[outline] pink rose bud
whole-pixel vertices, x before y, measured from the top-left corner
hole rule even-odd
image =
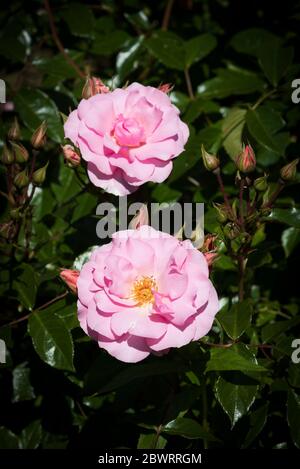
[[[60,278],[66,283],[69,288],[73,293],[77,294],[77,280],[79,276],[79,271],[75,270],[67,269],[63,270],[61,270],[60,274]]]
[[[250,144],[245,146],[243,146],[243,149],[241,153],[236,157],[235,161],[236,165],[240,172],[247,173],[254,171],[256,167],[256,161],[255,154]]]
[[[15,117],[13,122],[10,128],[9,129],[8,134],[8,138],[11,140],[18,140],[20,137],[20,127],[17,118]]]
[[[110,89],[104,84],[100,78],[94,77],[88,77],[82,91],[82,98],[88,99],[89,98],[97,94],[102,94],[109,93]]]
[[[214,262],[218,256],[218,253],[212,252],[206,252],[208,253],[204,253],[204,256],[207,262],[208,266],[211,266]]]
[[[297,169],[297,165],[299,161],[299,157],[288,164],[281,168],[280,173],[281,179],[284,181],[293,181],[295,178]]]
[[[148,210],[146,205],[142,205],[138,212],[131,221],[129,225],[129,229],[137,229],[141,227],[143,225],[149,225],[149,217]]]
[[[64,154],[65,160],[70,167],[75,167],[79,166],[81,162],[81,158],[80,156],[71,145],[68,144],[60,147],[62,148]]]
[[[159,90],[167,94],[171,92],[174,87],[174,85],[169,84],[171,83],[165,83],[167,84],[163,84],[159,85],[158,90]]]

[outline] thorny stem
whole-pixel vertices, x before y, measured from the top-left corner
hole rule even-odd
[[[191,100],[194,100],[194,95],[191,80],[188,68],[185,68],[184,72],[187,88],[189,96]]]
[[[79,77],[84,79],[86,75],[85,74],[78,66],[71,57],[67,54],[61,41],[58,35],[54,20],[53,14],[50,5],[49,0],[44,0],[45,9],[46,9],[48,15],[50,27],[53,39],[58,49],[72,68],[75,70]]]
[[[69,292],[67,291],[64,292],[53,299],[44,304],[37,308],[33,311],[22,317],[12,321],[8,323],[1,326],[2,327],[11,326],[17,324],[26,320],[34,313],[44,309],[54,303],[67,296]]]
[[[171,15],[172,9],[174,4],[174,0],[168,0],[164,11],[163,19],[161,28],[164,32],[165,31],[168,29]]]

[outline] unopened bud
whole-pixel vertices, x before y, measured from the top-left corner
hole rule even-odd
[[[61,278],[67,285],[73,293],[77,293],[77,282],[79,275],[80,272],[76,270],[66,269],[65,270],[61,270],[60,275]]]
[[[22,209],[20,208],[17,208],[10,210],[10,217],[15,220],[17,220],[17,219],[21,218],[22,214]]]
[[[171,83],[165,83],[167,84],[162,84],[158,86],[158,90],[159,90],[167,94],[171,92],[173,90],[174,86],[174,85],[169,84]]]
[[[264,192],[266,191],[268,187],[267,176],[263,176],[256,179],[255,178],[254,184],[254,188],[259,192]]]
[[[203,144],[202,143],[201,149],[202,157],[205,168],[209,171],[213,171],[220,167],[220,161],[218,157],[216,155],[210,154],[207,152],[206,151]]]
[[[49,162],[47,162],[46,165],[41,168],[40,168],[33,173],[32,178],[33,183],[37,185],[41,185],[45,180],[46,176],[46,173]]]
[[[29,180],[26,169],[23,170],[23,171],[17,174],[14,180],[14,185],[20,189],[28,185],[29,184]]]
[[[295,178],[297,170],[297,165],[299,161],[299,157],[288,164],[281,168],[280,173],[281,179],[284,181],[293,181]]]
[[[241,153],[236,157],[235,161],[236,165],[239,170],[240,171],[244,173],[249,173],[255,170],[256,166],[256,161],[255,154],[250,144],[245,146],[243,146],[243,149]]]
[[[46,141],[46,137],[47,125],[46,121],[43,121],[41,125],[36,129],[32,136],[31,141],[32,146],[36,149],[43,147]]]
[[[14,159],[14,155],[11,149],[5,144],[3,148],[2,154],[1,156],[1,160],[4,164],[8,165],[13,163],[15,158]]]
[[[20,137],[20,127],[17,118],[15,117],[13,122],[10,128],[9,127],[8,135],[8,139],[11,140],[18,140]]]
[[[225,223],[228,219],[228,211],[225,205],[224,204],[214,203],[213,204],[217,214],[217,220],[221,223]]]
[[[88,77],[84,86],[82,90],[82,98],[87,99],[97,94],[102,94],[109,93],[110,89],[104,84],[100,78],[94,77]]]
[[[232,240],[239,236],[240,235],[240,231],[237,226],[233,223],[227,223],[224,228],[224,232],[225,236],[231,240]]]
[[[27,150],[22,144],[14,142],[15,141],[10,141],[11,146],[13,150],[15,156],[15,160],[19,163],[23,163],[27,161],[28,161],[29,155],[28,151]]]
[[[61,146],[62,150],[63,151],[65,160],[69,167],[76,167],[80,165],[81,161],[81,157],[80,156],[75,150],[72,145],[66,144],[68,145]]]
[[[147,206],[144,204],[143,204],[136,215],[134,217],[131,221],[129,225],[129,229],[137,229],[144,225],[149,225],[149,216]]]

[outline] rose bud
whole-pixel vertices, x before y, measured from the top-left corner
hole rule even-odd
[[[37,185],[41,185],[45,180],[46,176],[46,173],[49,162],[47,162],[46,165],[41,168],[40,168],[33,173],[32,178],[33,183]]]
[[[143,204],[136,215],[134,217],[131,221],[129,225],[129,229],[137,229],[143,225],[149,225],[149,216],[147,206],[144,204]]]
[[[267,190],[268,186],[267,180],[267,176],[263,176],[256,179],[255,178],[254,184],[254,188],[259,192],[264,192]]]
[[[110,89],[104,84],[100,78],[94,77],[88,77],[82,91],[82,98],[87,99],[97,94],[102,94],[111,92],[110,91]]]
[[[29,180],[26,169],[25,168],[22,172],[18,173],[14,179],[14,185],[20,189],[21,189],[29,184]]]
[[[292,181],[294,180],[296,175],[297,169],[297,165],[299,161],[299,157],[288,164],[281,168],[280,172],[280,176],[283,181],[288,181],[286,182]]]
[[[76,270],[66,269],[65,270],[61,270],[60,275],[61,279],[65,282],[71,291],[76,294],[77,292],[77,281],[80,272]]]
[[[8,139],[11,140],[18,140],[20,137],[20,127],[17,118],[15,117],[13,122],[8,132]]]
[[[217,220],[221,223],[225,223],[228,219],[228,211],[224,204],[214,203],[213,202],[213,207],[214,207],[217,213]]]
[[[79,154],[77,153],[72,145],[66,144],[68,145],[61,146],[64,156],[66,163],[71,167],[75,167],[79,166],[81,162],[81,158]]]
[[[163,84],[159,85],[158,90],[159,90],[167,94],[171,92],[173,90],[174,86],[174,85],[169,84],[171,83],[165,83],[167,84]]]
[[[220,162],[219,158],[215,155],[210,154],[207,152],[206,151],[203,144],[202,143],[201,149],[202,157],[205,168],[209,171],[213,171],[220,167]]]
[[[3,148],[3,151],[1,156],[1,160],[4,164],[8,165],[13,163],[15,158],[14,159],[14,155],[11,149],[5,144]]]
[[[19,163],[23,163],[27,161],[28,161],[29,155],[28,151],[27,150],[22,144],[14,142],[15,141],[10,141],[11,146],[14,152],[15,158],[15,160]]]
[[[245,146],[243,146],[243,149],[241,153],[236,157],[235,161],[236,165],[240,172],[247,173],[254,171],[256,167],[256,161],[255,154],[250,144]]]
[[[46,137],[47,125],[46,121],[43,121],[41,125],[36,129],[32,136],[31,141],[32,146],[36,149],[43,147],[46,141]]]

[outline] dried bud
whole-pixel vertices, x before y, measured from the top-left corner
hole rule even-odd
[[[76,167],[80,165],[81,161],[81,157],[80,156],[75,150],[72,145],[66,144],[68,145],[61,146],[62,150],[63,151],[65,160],[69,167]]]
[[[173,90],[174,86],[174,85],[169,84],[171,83],[165,83],[167,84],[162,84],[158,86],[158,90],[159,90],[167,94],[171,92]]]
[[[110,89],[104,84],[100,78],[94,77],[88,77],[82,91],[82,98],[87,99],[97,94],[102,94],[109,93]]]
[[[21,189],[29,184],[29,180],[26,169],[23,170],[23,171],[17,174],[14,180],[14,185],[20,189]]]
[[[28,161],[29,155],[28,151],[27,150],[22,144],[14,142],[15,141],[10,141],[11,146],[13,150],[15,156],[15,160],[19,163],[23,163],[27,161]]]
[[[33,173],[32,178],[33,183],[37,185],[41,185],[45,180],[46,176],[46,173],[49,162],[47,162],[46,165],[41,168],[40,168]]]
[[[11,140],[16,140],[20,139],[20,127],[17,118],[15,117],[13,122],[8,132],[8,139]]]
[[[299,157],[288,164],[281,168],[280,173],[281,179],[284,181],[293,181],[295,178],[297,170],[297,165],[299,161]]]
[[[76,294],[77,292],[77,282],[79,275],[79,271],[75,270],[67,269],[63,270],[61,270],[60,275],[61,279],[66,283],[72,292]]]
[[[256,167],[256,161],[255,154],[250,144],[245,146],[243,146],[243,150],[242,151],[237,157],[235,160],[236,165],[240,172],[247,173],[254,171]]]
[[[216,261],[219,256],[219,254],[215,252],[207,252],[209,253],[204,253],[204,256],[206,260],[209,267]]]
[[[225,205],[224,204],[214,203],[213,204],[213,205],[217,213],[217,220],[221,223],[225,223],[228,219],[228,211]]]
[[[204,255],[209,266],[211,266],[218,256],[218,254],[216,251],[216,245],[217,235],[209,234],[205,236],[203,244],[200,250]]]
[[[14,155],[11,149],[5,144],[3,148],[3,151],[1,156],[1,160],[4,164],[8,165],[13,163],[15,158],[14,159]]]
[[[264,192],[266,191],[268,187],[267,177],[266,175],[255,179],[254,184],[254,188],[259,192]]]
[[[213,171],[220,167],[220,162],[219,158],[215,155],[210,154],[206,152],[203,144],[202,143],[201,150],[204,166],[209,171]]]
[[[131,221],[129,225],[129,229],[137,229],[144,225],[149,225],[149,216],[147,207],[144,203],[140,208],[138,212]]]
[[[43,121],[41,125],[36,129],[32,136],[31,141],[32,146],[36,149],[43,147],[46,141],[46,137],[47,125],[46,121]]]

